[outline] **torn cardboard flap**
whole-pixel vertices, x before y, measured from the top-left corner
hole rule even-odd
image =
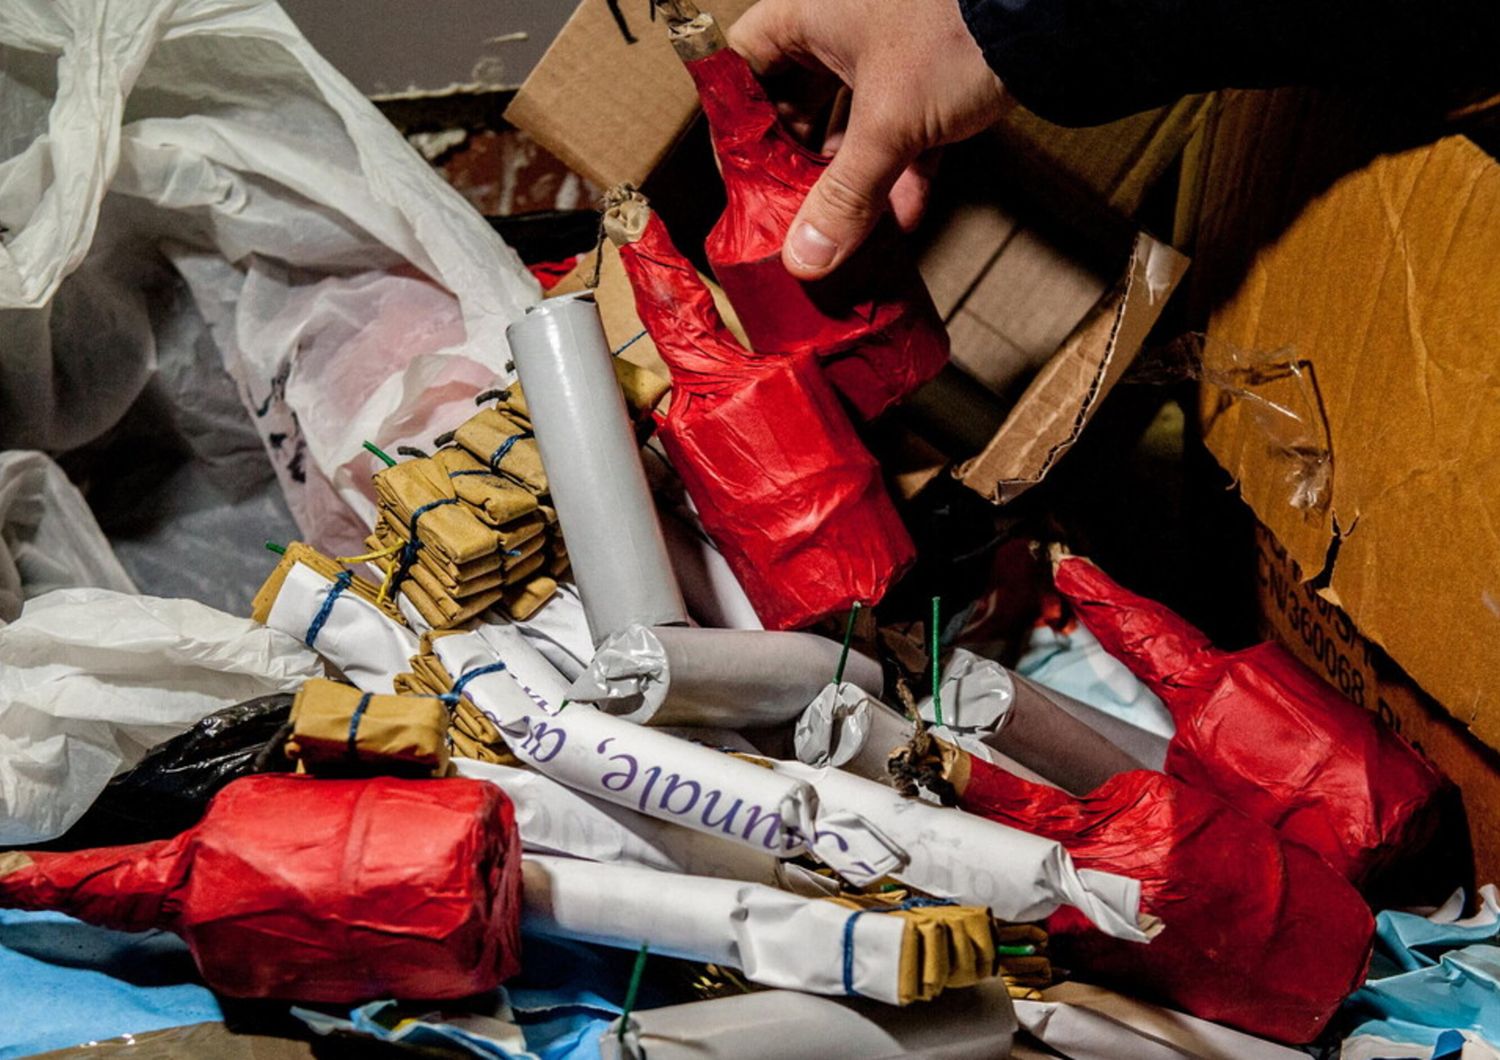
[[[1326,96],[1230,93],[1212,129],[1204,163],[1198,245],[1206,269],[1198,279],[1216,301],[1208,337],[1251,351],[1287,348],[1312,367],[1327,417],[1333,471],[1327,512],[1300,512],[1287,503],[1283,467],[1273,459],[1249,409],[1233,407],[1206,422],[1207,445],[1239,483],[1243,497],[1308,578],[1317,576],[1358,627],[1484,742],[1500,748],[1500,707],[1493,690],[1500,647],[1500,418],[1494,414],[1500,309],[1500,163],[1468,139],[1452,136],[1390,152],[1384,116]]]
[[[666,155],[698,111],[697,95],[669,42],[664,22],[650,17],[650,4],[620,5],[631,41],[603,0],[583,0],[506,110],[504,117],[577,172],[603,187],[625,182],[640,184]],[[704,5],[725,29],[750,6],[752,0],[718,0]]]
[[[1126,271],[1114,288],[1094,307],[1058,351],[1038,373],[984,451],[956,468],[956,477],[997,504],[1010,501],[1041,480],[1076,441],[1096,409],[1133,360],[1188,264],[1187,258],[1142,232],[1137,236]]]

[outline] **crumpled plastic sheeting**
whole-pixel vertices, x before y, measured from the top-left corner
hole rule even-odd
[[[1474,916],[1464,918],[1465,892],[1458,889],[1447,902],[1427,915],[1395,910],[1382,911],[1377,918],[1376,949],[1368,982],[1346,1002],[1346,1014],[1361,1021],[1350,1038],[1368,1040],[1352,1050],[1346,1047],[1345,1055],[1425,1058],[1439,1051],[1445,1032],[1470,1040],[1457,1048],[1466,1056],[1500,1050],[1500,949],[1491,944],[1500,933],[1500,889],[1488,883],[1479,890],[1480,908]],[[1401,1045],[1376,1048],[1369,1040]]]
[[[306,537],[339,548],[372,513],[364,439],[389,447],[408,440],[420,444],[460,418],[471,394],[506,372],[505,326],[538,296],[537,284],[494,232],[405,142],[366,99],[316,53],[272,0],[145,0],[99,4],[82,0],[11,0],[0,33],[0,224],[7,230],[0,258],[0,443],[64,451],[94,440],[123,416],[147,383],[164,322],[148,312],[147,295],[165,257],[184,279],[252,414]]]
[[[1215,796],[1318,853],[1347,878],[1366,889],[1403,888],[1427,882],[1415,870],[1442,821],[1450,793],[1447,781],[1374,715],[1348,702],[1277,644],[1270,642],[1232,653],[1215,648],[1202,633],[1163,605],[1128,592],[1086,559],[1068,556],[1057,562],[1054,582],[1081,620],[1111,654],[1125,662],[1160,697],[1176,721],[1176,733],[1168,747],[1165,772]]]
[[[58,913],[0,910],[0,1011],[12,1018],[0,1019],[0,1060],[28,1056],[48,1050],[69,1048],[86,1042],[221,1019],[219,1003],[200,981],[184,943],[166,932],[123,933],[90,926]]]
[[[86,502],[63,471],[43,453],[26,451],[0,452],[0,624],[18,618],[24,600],[61,588],[94,587],[132,594],[136,588],[114,555]]]
[[[75,589],[53,592],[28,603],[17,621],[0,629],[0,845],[32,844],[58,837],[76,822],[117,771],[136,764],[153,745],[178,735],[202,717],[226,705],[290,689],[323,672],[319,657],[286,635],[190,601],[124,595],[105,590]]]
[[[1042,622],[1033,628],[1015,665],[1015,671],[1043,686],[1073,698],[1145,731],[1170,739],[1175,733],[1175,723],[1160,699],[1121,662],[1107,653],[1097,639],[1080,622],[1061,632]]]

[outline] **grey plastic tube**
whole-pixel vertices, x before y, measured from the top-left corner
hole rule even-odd
[[[1017,674],[1012,674],[1018,687],[1024,685],[1103,737],[1148,769],[1161,771],[1164,767],[1169,739],[1158,734],[1138,727],[1063,693],[1048,688]]]
[[[1109,741],[1106,737],[1062,709],[1036,685],[1017,679],[1015,683],[1015,698],[1007,719],[997,732],[981,737],[984,742],[1075,795],[1084,795],[1117,774],[1141,768],[1143,764]]]
[[[1005,985],[999,978],[984,981],[973,988],[947,991],[931,1001],[899,1007],[855,999],[838,1000],[790,991],[774,990],[633,1012],[624,1050],[618,1041],[617,1022],[599,1041],[604,1060],[624,1060],[641,1055],[653,1060],[827,1060],[832,1056],[877,1059],[919,1056],[931,1060],[1001,1060],[1011,1054],[1018,1019]]]
[[[686,608],[671,565],[624,404],[611,364],[611,355],[591,292],[540,301],[507,328],[507,337],[532,418],[532,423],[594,644],[630,625],[678,625],[687,623]]]
[[[709,726],[739,729],[778,725],[795,719],[835,674],[841,650],[839,643],[811,633],[661,627],[653,629],[630,628],[602,642],[587,670],[569,690],[570,701],[586,702],[635,722],[657,726]],[[880,664],[851,650],[844,672],[844,681],[877,696],[884,685]]]

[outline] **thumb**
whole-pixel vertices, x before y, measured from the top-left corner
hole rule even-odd
[[[825,170],[808,195],[791,226],[783,250],[783,262],[792,274],[802,280],[818,280],[833,271],[858,247],[888,207],[892,186],[917,154],[915,146],[908,148],[893,132],[888,110],[877,105],[861,105],[857,91],[845,137]]]

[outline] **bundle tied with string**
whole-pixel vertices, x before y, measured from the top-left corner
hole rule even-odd
[[[294,700],[291,713],[291,734],[285,749],[287,757],[298,762],[299,770],[322,775],[358,775],[378,772],[412,776],[443,776],[449,771],[448,712],[441,698],[412,695],[378,695],[323,678],[306,682]]]
[[[568,569],[566,549],[556,531],[556,518],[546,502],[546,480],[522,404],[503,395],[499,407],[482,410],[454,432],[454,441],[431,455],[390,463],[374,478],[379,516],[367,543],[373,551],[360,559],[372,561],[386,573],[381,595],[399,591],[432,629],[452,628],[498,604],[514,618],[528,617],[556,590],[556,577]]]
[[[659,427],[660,439],[700,514],[703,526],[719,547],[767,629],[794,629],[848,610],[855,602],[876,603],[916,557],[914,547],[885,489],[877,464],[865,449],[811,352],[766,356],[743,348],[725,327],[702,280],[676,248],[643,196],[626,186],[613,191],[604,222],[634,289],[637,312],[673,374],[673,400]]]
[[[667,14],[670,37],[698,91],[725,186],[727,206],[709,235],[704,249],[712,271],[744,324],[751,345],[762,355],[815,355],[833,386],[864,420],[873,418],[938,374],[948,360],[948,334],[893,219],[883,216],[866,242],[830,277],[810,284],[794,278],[782,264],[781,249],[800,206],[828,165],[828,158],[808,150],[781,125],[775,108],[744,58],[729,48],[712,15],[698,14],[691,4],[675,0]]]

